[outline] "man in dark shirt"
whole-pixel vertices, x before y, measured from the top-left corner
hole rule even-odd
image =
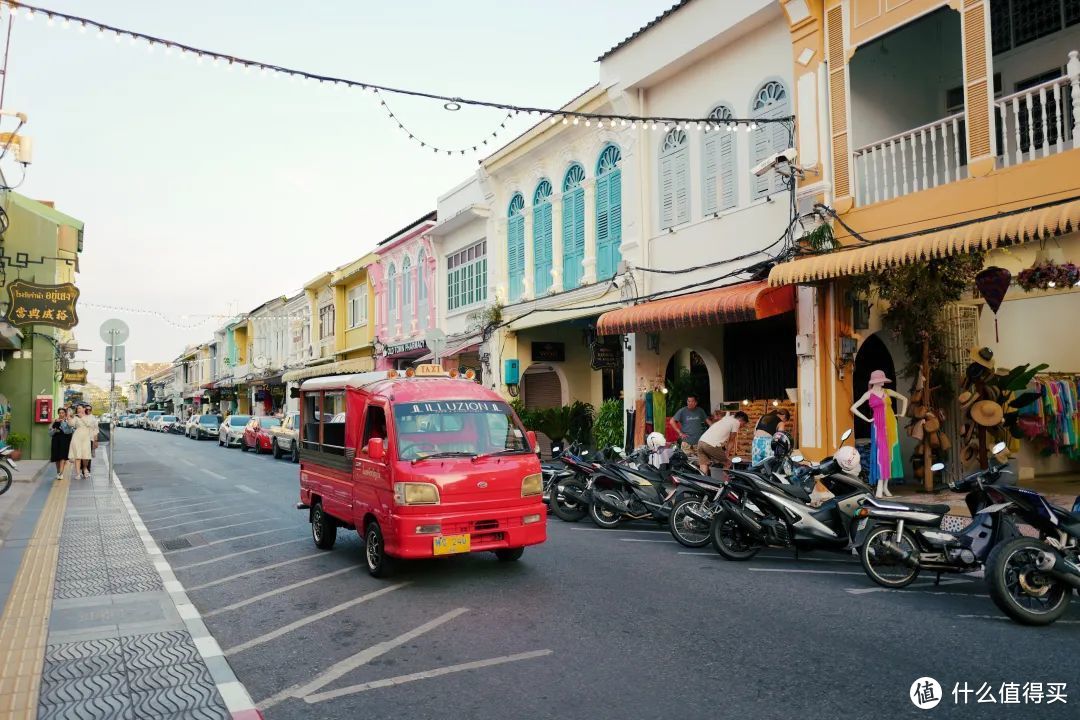
[[[696,396],[688,395],[686,406],[678,410],[669,420],[669,424],[679,435],[679,439],[692,446],[696,446],[699,438],[710,423],[708,414],[698,405]]]

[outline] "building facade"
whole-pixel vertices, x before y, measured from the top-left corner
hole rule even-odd
[[[403,368],[429,352],[424,335],[436,326],[436,310],[433,290],[436,262],[429,232],[436,225],[436,211],[431,211],[380,242],[375,249],[379,260],[368,266],[367,272],[375,291],[375,369]],[[479,277],[472,280],[474,288],[483,282]]]

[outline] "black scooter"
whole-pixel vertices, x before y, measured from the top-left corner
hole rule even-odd
[[[603,528],[615,528],[625,519],[650,519],[667,523],[678,496],[678,487],[672,478],[683,473],[700,476],[700,472],[681,450],[676,450],[668,463],[658,468],[649,463],[649,450],[643,447],[636,451],[624,461],[604,463],[590,478],[586,488],[590,493],[589,513],[596,526]]]

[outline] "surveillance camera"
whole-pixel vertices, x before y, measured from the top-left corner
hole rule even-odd
[[[782,165],[791,165],[797,157],[797,151],[793,148],[789,148],[785,150],[767,157],[753,168],[754,175],[759,177],[774,169],[778,169]]]

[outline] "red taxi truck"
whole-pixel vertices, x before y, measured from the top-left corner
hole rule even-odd
[[[515,413],[501,397],[471,380],[436,366],[421,366],[405,372],[390,370],[311,379],[300,387],[300,500],[296,508],[308,510],[314,544],[321,549],[332,549],[338,528],[354,529],[363,536],[367,569],[375,578],[390,575],[396,560],[490,551],[503,561],[518,561],[527,546],[546,541],[546,514],[542,499],[542,480],[534,433],[525,431]]]

